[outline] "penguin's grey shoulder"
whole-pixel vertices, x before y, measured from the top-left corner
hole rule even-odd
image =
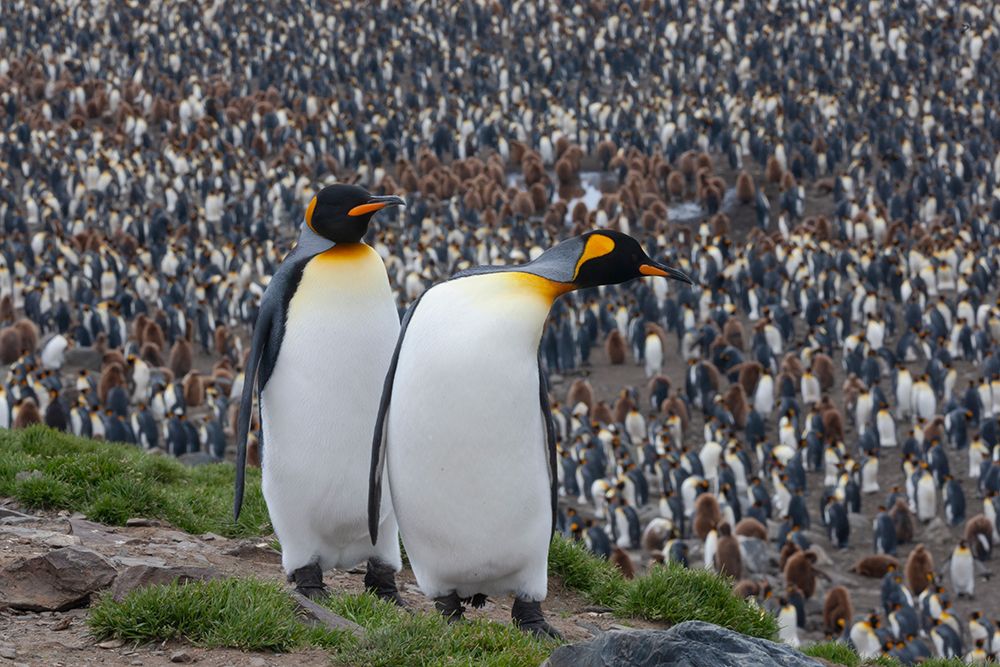
[[[386,437],[387,430],[386,425],[400,350],[412,317],[425,293],[423,293],[408,308],[402,319],[398,339],[386,375],[378,408],[373,437],[369,484],[368,513],[368,524],[370,537],[373,545],[377,542],[382,490],[382,480],[385,461]]]

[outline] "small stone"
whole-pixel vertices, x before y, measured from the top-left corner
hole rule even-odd
[[[14,660],[17,656],[17,651],[12,647],[8,646],[0,647],[0,657],[9,660]]]
[[[133,659],[129,664],[136,667],[141,666],[144,664],[141,660],[137,659]]]
[[[62,631],[68,629],[72,623],[72,618],[66,617],[56,622],[56,623],[49,628],[53,631]]]
[[[112,639],[97,644],[98,647],[104,649],[114,649],[121,648],[125,644],[124,640],[118,639]]]
[[[249,662],[249,667],[268,667],[268,664],[266,660],[260,657],[252,657]]]
[[[19,482],[29,480],[36,479],[40,479],[43,477],[43,473],[38,470],[33,470],[29,471],[20,471],[16,473],[15,477],[15,481]]]
[[[190,654],[182,650],[173,652],[170,656],[170,661],[174,663],[188,663],[195,662],[193,658]]]

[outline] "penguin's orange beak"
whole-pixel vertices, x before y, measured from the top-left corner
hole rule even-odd
[[[401,198],[397,196],[372,196],[367,203],[356,206],[348,211],[348,216],[355,217],[375,212],[389,206],[405,206],[405,201]]]
[[[675,279],[692,285],[694,284],[690,277],[680,270],[657,263],[642,264],[639,268],[639,272],[643,275],[650,276],[655,276]]]

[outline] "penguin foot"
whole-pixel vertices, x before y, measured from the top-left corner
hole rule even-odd
[[[394,568],[376,559],[372,558],[368,560],[364,581],[365,589],[381,599],[391,602],[402,609],[409,606],[400,595],[396,585]]]
[[[478,609],[482,608],[485,604],[487,600],[488,596],[483,594],[475,594],[468,600],[473,608]]]
[[[451,595],[435,598],[435,607],[445,618],[449,624],[462,621],[465,608],[461,603],[461,599],[454,591]]]
[[[541,603],[516,598],[511,611],[513,625],[523,631],[540,638],[562,639],[562,635],[546,621],[541,610]]]
[[[323,580],[323,573],[318,563],[313,563],[297,569],[288,577],[289,581],[293,582],[296,586],[295,590],[306,597],[312,600],[320,599],[329,595],[329,591]]]

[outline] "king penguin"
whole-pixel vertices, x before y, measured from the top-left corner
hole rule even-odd
[[[636,240],[620,232],[601,230],[570,238],[523,265],[481,266],[459,273],[427,290],[407,311],[385,385],[374,434],[369,497],[369,527],[373,543],[394,539],[379,527],[384,469],[388,471],[389,490],[399,521],[400,533],[419,587],[450,622],[462,618],[464,600],[481,607],[487,596],[515,595],[511,616],[516,627],[537,635],[559,636],[542,615],[541,604],[547,593],[547,552],[555,523],[557,490],[555,430],[551,422],[546,379],[539,364],[539,345],[545,320],[556,297],[572,290],[624,282],[644,276],[662,276],[691,282],[684,273],[652,261]],[[479,390],[471,393],[464,388],[468,378],[476,378]]]
[[[368,558],[365,587],[383,598],[402,604],[395,585],[395,572],[402,568],[396,521],[389,502],[376,519],[385,538],[373,549],[366,533],[365,476],[371,433],[377,415],[382,381],[391,360],[399,330],[399,318],[383,261],[374,249],[361,241],[374,214],[385,207],[402,205],[404,200],[394,196],[374,196],[358,186],[338,184],[324,188],[309,202],[297,244],[276,271],[265,292],[253,332],[251,352],[247,364],[239,414],[235,516],[239,516],[243,496],[246,449],[256,380],[262,436],[262,489],[273,527],[281,545],[283,569],[301,594],[316,598],[326,593],[322,572],[330,568],[349,568]]]

